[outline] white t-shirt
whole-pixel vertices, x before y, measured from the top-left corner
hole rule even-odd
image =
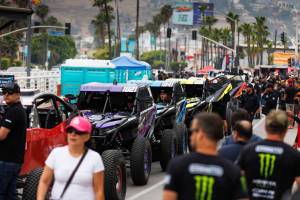
[[[91,200],[95,199],[93,187],[93,174],[99,172],[104,171],[104,166],[101,158],[99,154],[93,150],[89,149],[88,153],[82,162],[75,175],[71,183],[66,191],[64,195],[63,200],[72,200],[76,199],[85,200]],[[81,156],[76,158],[71,156],[67,146],[56,148],[51,152],[45,163],[50,168],[54,170],[54,179],[55,179],[51,194],[51,199],[59,199],[62,192],[72,172],[75,168],[80,160]]]

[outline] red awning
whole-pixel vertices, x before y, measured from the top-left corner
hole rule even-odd
[[[216,69],[212,66],[208,66],[204,67],[204,68],[197,71],[198,74],[208,73],[208,72],[213,70]]]

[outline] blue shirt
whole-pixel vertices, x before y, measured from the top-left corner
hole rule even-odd
[[[233,139],[232,135],[225,137],[223,142],[221,146],[223,147],[227,145],[233,144],[235,143]],[[260,141],[262,140],[262,138],[254,134],[253,134],[249,142],[250,143]]]
[[[219,156],[229,160],[233,162],[235,162],[237,159],[242,149],[246,143],[244,142],[239,142],[235,143],[223,146],[219,151]]]

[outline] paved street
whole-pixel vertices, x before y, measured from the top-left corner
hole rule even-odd
[[[129,180],[127,186],[128,186],[127,191],[126,200],[158,200],[162,198],[163,181],[164,177],[164,173],[162,172],[161,171],[160,166],[158,162],[152,164],[152,173],[149,182],[146,186],[142,186],[142,187],[133,185],[130,178],[127,180]],[[264,119],[260,119],[262,120],[255,120],[254,123],[254,133],[262,137],[265,137],[264,123]],[[297,132],[297,128],[295,128],[291,130],[290,129],[285,139],[287,143],[292,144],[294,143]]]

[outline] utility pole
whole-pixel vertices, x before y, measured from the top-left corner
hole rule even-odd
[[[27,71],[27,75],[29,78],[30,74],[31,68],[30,70],[31,64],[31,43],[32,31],[31,27],[32,23],[31,19],[31,15],[28,15],[27,18],[27,25],[28,27],[26,36],[27,52],[26,61]],[[29,83],[29,79],[28,78],[27,86],[29,87],[30,81]]]
[[[274,53],[277,49],[277,28],[275,31],[275,35],[274,42],[275,40],[274,45]]]

